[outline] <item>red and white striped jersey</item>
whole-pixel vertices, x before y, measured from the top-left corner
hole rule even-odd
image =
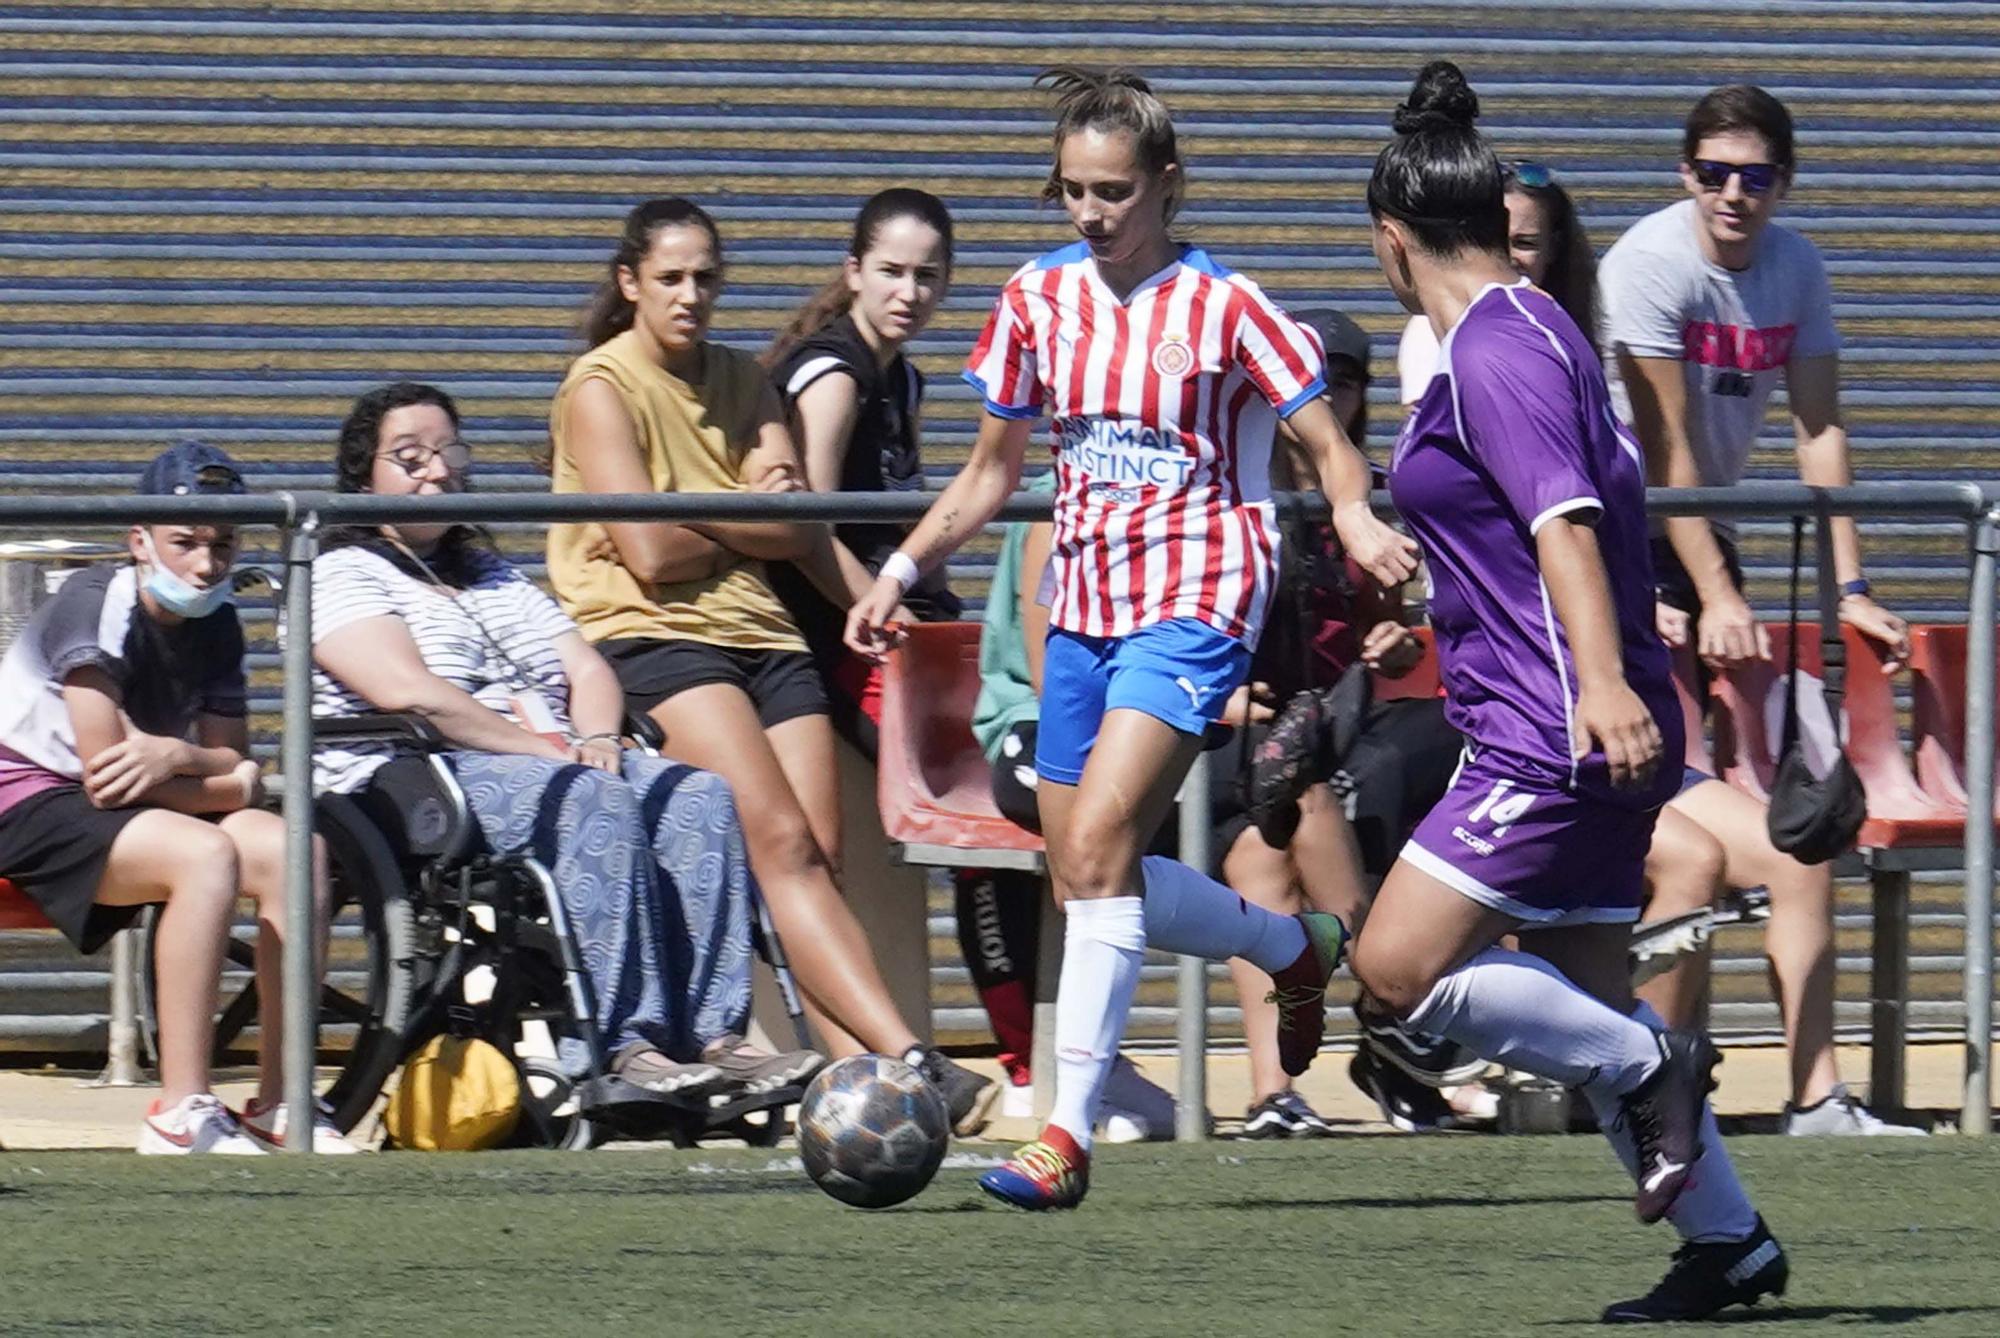
[[[1006,283],[964,374],[996,416],[1018,419],[1050,415],[1057,476],[1053,557],[1057,587],[1050,617],[1054,626],[1088,636],[1115,637],[1166,619],[1195,618],[1254,647],[1276,575],[1278,532],[1269,498],[1269,460],[1277,422],[1323,391],[1323,353],[1316,335],[1289,318],[1254,284],[1191,247],[1120,303],[1100,277],[1086,245],[1079,242],[1029,263]]]

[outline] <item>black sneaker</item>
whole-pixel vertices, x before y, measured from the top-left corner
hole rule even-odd
[[[1668,1031],[1659,1035],[1662,1061],[1656,1072],[1637,1088],[1620,1098],[1621,1118],[1632,1130],[1639,1167],[1635,1208],[1641,1222],[1652,1223],[1663,1217],[1685,1187],[1689,1171],[1701,1152],[1699,1133],[1704,1102],[1714,1086],[1713,1069],[1718,1061],[1717,1051],[1704,1036]]]
[[[1742,1241],[1682,1244],[1663,1280],[1648,1295],[1608,1306],[1600,1318],[1605,1324],[1688,1321],[1703,1320],[1732,1305],[1754,1305],[1763,1295],[1783,1296],[1788,1283],[1789,1266],[1784,1252],[1760,1217],[1752,1234]]]
[[[1372,1037],[1364,1037],[1348,1067],[1351,1080],[1377,1104],[1383,1119],[1400,1132],[1415,1133],[1451,1128],[1457,1119],[1455,1113],[1440,1091],[1426,1083],[1417,1081],[1395,1064],[1385,1061],[1372,1043]]]
[[[953,1132],[961,1137],[970,1137],[982,1131],[989,1121],[989,1112],[1000,1090],[992,1080],[958,1065],[933,1046],[910,1051],[903,1059],[921,1073],[944,1097]]]
[[[1334,1134],[1333,1126],[1295,1091],[1284,1091],[1251,1105],[1246,1112],[1240,1137],[1257,1140],[1302,1137],[1325,1137]]]
[[[1374,1051],[1375,1060],[1399,1069],[1415,1082],[1435,1088],[1466,1085],[1483,1075],[1490,1066],[1486,1060],[1454,1042],[1408,1029],[1398,1022],[1371,1016],[1362,1017],[1358,1009],[1357,1014],[1364,1026],[1364,1043]]]

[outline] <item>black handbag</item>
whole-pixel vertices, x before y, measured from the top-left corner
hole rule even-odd
[[[1778,764],[1772,788],[1767,824],[1775,848],[1810,866],[1828,862],[1850,851],[1867,813],[1864,787],[1842,748],[1836,746],[1834,763],[1826,776],[1816,778],[1808,764],[1799,725],[1799,599],[1805,518],[1795,516],[1790,598],[1790,627],[1787,695]],[[1833,589],[1834,565],[1829,517],[1823,510],[1816,519],[1816,539],[1824,699],[1837,736],[1844,694],[1845,650]]]

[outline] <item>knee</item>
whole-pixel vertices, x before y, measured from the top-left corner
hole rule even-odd
[[[170,883],[171,895],[213,897],[232,903],[240,890],[242,865],[235,842],[219,829],[206,823],[190,820],[175,838],[176,864]]]
[[[804,813],[793,806],[788,811],[763,814],[754,826],[745,828],[755,861],[782,875],[797,875],[818,871],[837,877],[836,865],[815,839]]]
[[[1651,913],[1654,918],[1702,909],[1712,904],[1718,889],[1722,886],[1727,866],[1726,852],[1720,842],[1706,831],[1689,825],[1681,827],[1670,838],[1656,841],[1647,858],[1646,875],[1651,891]]]
[[[1373,946],[1365,933],[1355,941],[1350,956],[1350,969],[1364,992],[1367,1012],[1401,1021],[1406,1020],[1419,1009],[1435,990],[1436,980],[1414,963],[1397,960],[1393,954]]]
[[[1073,815],[1065,834],[1051,853],[1053,870],[1069,897],[1092,898],[1120,895],[1134,865],[1134,842],[1128,827],[1121,821],[1080,807]]]

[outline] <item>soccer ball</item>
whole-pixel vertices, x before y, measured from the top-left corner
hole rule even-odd
[[[822,1069],[807,1088],[799,1110],[798,1139],[801,1156],[809,1176],[824,1192],[849,1205],[872,1209],[891,1207],[912,1197],[928,1184],[941,1163],[949,1141],[948,1114],[941,1095],[910,1065],[882,1055],[868,1054],[843,1059]]]

